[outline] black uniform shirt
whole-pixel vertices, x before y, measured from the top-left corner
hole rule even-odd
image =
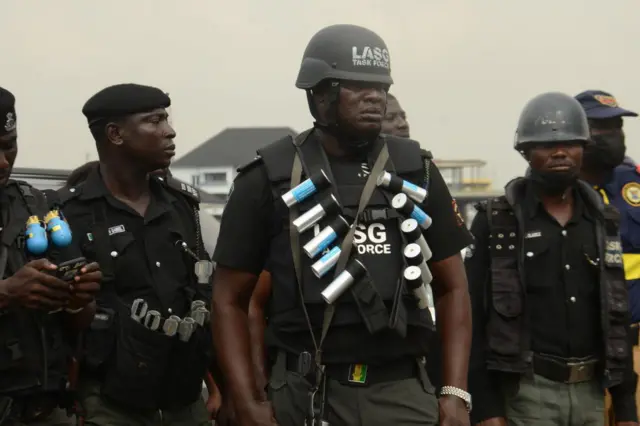
[[[273,229],[271,217],[274,212],[271,187],[264,166],[259,164],[241,173],[234,182],[233,189],[223,214],[218,242],[213,258],[218,265],[258,275],[265,266],[271,238],[279,233],[281,229]],[[409,327],[405,341],[392,331],[383,331],[371,336],[363,325],[330,329],[323,347],[325,362],[364,362],[372,364],[383,359],[405,355],[424,354],[426,350],[424,330]],[[436,166],[430,163],[430,185],[427,205],[422,207],[433,220],[433,224],[424,234],[433,253],[432,262],[436,262],[457,254],[472,241],[445,183]],[[308,332],[298,333],[294,336],[286,335],[271,336],[268,329],[267,344],[293,352],[314,349]],[[345,169],[344,165],[345,159],[328,158],[336,180],[344,182],[340,177]],[[364,180],[368,176],[369,170],[357,167],[358,172]],[[336,342],[349,341],[349,349]],[[407,342],[416,341],[411,349],[407,349]],[[340,333],[348,333],[347,339]]]
[[[96,261],[96,245],[105,243],[104,236],[95,235],[94,220],[94,205],[103,205],[107,223],[109,251],[111,257],[109,266],[113,269],[115,280],[102,286],[101,293],[114,290],[122,301],[129,304],[136,298],[142,298],[148,303],[149,309],[158,310],[164,318],[171,314],[182,316],[189,310],[188,293],[193,281],[194,261],[175,245],[177,241],[185,241],[193,249],[196,241],[194,213],[181,194],[168,190],[158,178],[150,179],[151,200],[144,217],[127,205],[112,196],[103,182],[98,170],[92,172],[84,183],[73,189],[77,195],[64,204],[63,211],[72,229],[74,248],[90,261]]]
[[[531,347],[534,352],[567,358],[601,355],[602,348],[600,303],[598,273],[599,263],[595,232],[595,216],[587,208],[580,195],[575,192],[573,216],[564,227],[548,214],[529,182],[523,204],[525,212],[524,260],[527,310],[531,335]],[[475,238],[474,249],[470,257],[465,262],[472,300],[474,331],[472,357],[470,365],[470,385],[478,399],[474,405],[490,412],[484,419],[500,415],[500,399],[495,392],[496,383],[488,383],[491,379],[487,373],[484,355],[486,344],[485,328],[487,319],[485,314],[484,301],[491,285],[490,279],[489,226],[486,213],[481,212],[475,216],[470,230]]]

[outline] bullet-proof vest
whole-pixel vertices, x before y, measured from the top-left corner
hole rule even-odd
[[[491,293],[487,295],[485,306],[488,314],[486,329],[488,345],[487,365],[490,370],[523,373],[530,369],[532,357],[525,300],[526,290],[522,272],[524,268],[523,219],[525,215],[521,202],[524,196],[525,179],[519,178],[509,183],[506,188],[506,195],[478,205],[478,212],[487,214],[490,226],[491,280]],[[618,230],[619,216],[615,209],[604,205],[596,192],[583,182],[579,182],[578,189],[589,208],[600,214],[595,228],[600,262],[600,284],[601,316],[605,377],[608,381],[607,387],[621,382],[624,368],[630,356],[625,327],[629,323],[627,291],[624,279],[621,246]]]
[[[67,357],[70,349],[63,340],[61,313],[49,314],[45,312],[16,307],[0,310],[0,395],[14,395],[34,393],[45,391],[61,391],[65,388],[67,377]],[[3,227],[0,237],[0,267],[4,279],[14,274],[31,259],[27,257],[25,246],[25,230],[27,218],[35,214],[42,220],[49,210],[47,201],[43,194],[24,182],[18,181],[10,181],[4,190],[6,198],[0,209]]]
[[[299,247],[292,250],[300,250],[302,281],[298,287],[292,255],[289,211],[280,196],[290,189],[293,159],[297,149],[292,138],[286,137],[258,151],[259,156],[254,162],[263,162],[272,187],[274,205],[271,229],[277,230],[276,235],[272,236],[267,263],[272,277],[272,293],[269,309],[269,326],[285,332],[309,330],[300,303],[300,289],[310,314],[312,326],[316,328],[322,324],[322,312],[326,305],[320,294],[334,279],[333,269],[319,280],[313,273],[310,266],[321,256],[311,259],[299,249],[315,235],[313,229],[300,234]],[[376,187],[359,221],[359,225],[354,240],[354,253],[367,269],[372,290],[364,299],[381,299],[385,306],[385,315],[395,300],[400,300],[406,309],[408,324],[430,328],[434,327],[428,310],[418,310],[412,295],[407,294],[401,279],[404,263],[402,251],[404,245],[399,226],[402,219],[389,203],[393,195]],[[306,132],[298,150],[303,166],[303,180],[321,169],[326,172],[334,186],[307,199],[299,206],[301,214],[313,207],[332,192],[341,205],[343,215],[353,221],[366,180],[366,176],[357,184],[346,185],[335,179],[325,153],[317,140],[308,137],[310,132]],[[421,150],[417,142],[406,139],[385,136],[390,158],[386,170],[422,187],[425,182],[425,151]],[[347,291],[338,300],[332,327],[363,323],[362,304]],[[356,161],[353,165],[353,174],[362,173],[367,174],[377,158],[370,157],[366,168]],[[333,220],[335,216],[322,219],[315,231],[321,230]],[[341,238],[333,244],[340,244]]]

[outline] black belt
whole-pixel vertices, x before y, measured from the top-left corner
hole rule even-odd
[[[571,384],[589,381],[596,377],[598,364],[598,359],[594,357],[578,358],[562,358],[544,354],[533,354],[533,373],[556,382]]]
[[[382,364],[361,364],[333,363],[325,366],[325,370],[327,377],[336,380],[345,385],[360,386],[366,386],[375,384],[402,380],[419,377],[419,373],[418,366],[419,360],[407,357],[397,360],[392,360]],[[294,355],[287,355],[286,370],[299,372],[299,364],[298,357]]]

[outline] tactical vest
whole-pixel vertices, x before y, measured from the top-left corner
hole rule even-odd
[[[262,161],[272,187],[274,207],[271,228],[278,233],[271,238],[268,261],[273,286],[269,307],[269,328],[290,333],[308,330],[309,326],[300,305],[300,291],[309,311],[312,328],[320,327],[322,323],[322,312],[326,305],[320,293],[334,280],[333,270],[320,279],[312,273],[311,266],[320,256],[312,260],[302,252],[301,247],[314,237],[314,232],[309,230],[299,235],[299,247],[291,247],[289,211],[280,196],[291,188],[292,168],[295,154],[297,149],[303,165],[303,180],[322,169],[333,183],[332,187],[314,195],[299,205],[301,215],[331,193],[336,197],[342,208],[342,215],[353,220],[356,213],[366,179],[357,185],[344,185],[334,179],[329,162],[319,142],[308,138],[311,132],[307,131],[300,135],[297,141],[298,149],[291,137],[286,137],[259,150],[256,163]],[[386,230],[387,240],[398,252],[384,258],[388,261],[382,262],[374,255],[354,251],[366,267],[372,285],[360,295],[365,304],[379,299],[388,321],[388,308],[398,305],[406,309],[406,324],[433,329],[433,323],[428,310],[419,310],[412,296],[408,295],[400,278],[404,267],[402,234],[399,227],[402,220],[390,204],[393,195],[376,188],[358,222],[365,226],[374,222],[381,224]],[[425,184],[425,155],[431,155],[421,150],[418,143],[410,140],[385,136],[389,154],[386,170],[420,186]],[[332,326],[337,327],[365,323],[372,333],[372,323],[380,324],[380,319],[363,318],[363,301],[356,301],[349,291],[338,299]],[[301,262],[301,284],[297,280],[292,256],[293,250],[299,250]],[[326,217],[319,224],[320,230],[330,223],[333,217]],[[354,162],[354,175],[362,169],[360,163]],[[369,159],[369,168],[373,166],[374,158]],[[400,297],[402,303],[394,304]],[[381,327],[373,325],[376,330]]]
[[[530,336],[527,325],[526,284],[523,280],[524,261],[525,257],[523,219],[526,213],[520,201],[524,198],[524,179],[520,178],[507,185],[506,195],[477,206],[479,213],[486,213],[490,224],[491,293],[486,296],[485,305],[488,315],[486,330],[488,345],[487,365],[490,370],[521,373],[530,371],[532,356]],[[610,387],[621,381],[625,365],[630,355],[625,326],[629,323],[627,291],[625,283],[618,229],[619,215],[615,209],[604,205],[597,193],[580,180],[578,189],[591,210],[599,213],[600,217],[595,228],[600,261],[599,278],[600,282],[601,318],[603,337],[604,371]]]
[[[160,331],[141,330],[141,326],[130,318],[130,306],[125,305],[116,292],[114,258],[110,255],[114,249],[108,232],[107,201],[99,197],[88,204],[93,216],[92,233],[96,260],[100,265],[103,277],[96,315],[85,337],[85,356],[84,360],[85,374],[102,375],[102,393],[112,400],[129,407],[148,410],[165,409],[181,409],[197,400],[201,394],[203,380],[210,361],[212,342],[208,327],[198,327],[188,342],[181,342],[177,336],[167,337]],[[199,193],[193,188],[171,177],[153,177],[162,182],[163,186],[192,211],[195,224],[195,240],[187,240],[188,249],[201,260],[210,260],[204,248],[199,221]],[[184,261],[193,266],[189,286],[185,287],[187,301],[204,300],[208,309],[211,298],[211,286],[199,284],[195,273],[195,261],[191,254],[183,253]],[[66,188],[59,191],[62,202],[67,203],[81,193],[82,183],[73,192]],[[185,224],[184,229],[190,229],[189,224]]]
[[[63,338],[61,317],[59,313],[52,314],[18,307],[0,310],[0,394],[18,395],[47,391],[64,391],[67,379],[67,359],[69,348]],[[42,220],[49,210],[47,201],[43,194],[24,182],[11,180],[4,190],[8,201],[0,209],[3,227],[0,239],[0,267],[3,277],[8,277],[14,274],[29,261],[34,259],[27,256],[25,245],[25,231],[27,218],[35,214]]]

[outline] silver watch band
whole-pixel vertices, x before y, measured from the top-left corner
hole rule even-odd
[[[456,387],[452,386],[443,386],[440,391],[440,395],[450,395],[455,396],[463,400],[465,404],[468,411],[471,412],[472,406],[472,401],[471,394],[466,391]]]

